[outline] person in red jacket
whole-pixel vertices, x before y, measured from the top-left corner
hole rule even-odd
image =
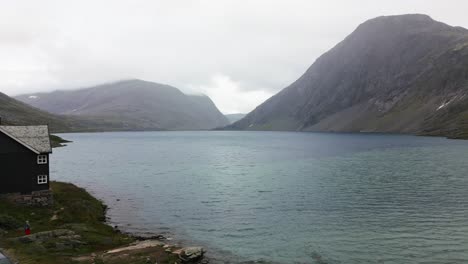
[[[25,235],[30,235],[31,233],[31,228],[29,222],[30,221],[26,221],[26,223],[24,227]]]

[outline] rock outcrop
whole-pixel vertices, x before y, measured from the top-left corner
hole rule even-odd
[[[205,252],[203,248],[201,247],[185,247],[187,248],[182,248],[180,251],[179,258],[186,263],[193,263],[198,261],[202,259],[204,255]]]
[[[35,233],[30,235],[13,238],[11,240],[16,242],[23,243],[35,243],[42,244],[47,243],[50,245],[52,242],[54,245],[56,250],[62,250],[75,248],[87,244],[81,241],[81,236],[70,230],[62,229],[56,229],[58,230],[47,231]]]

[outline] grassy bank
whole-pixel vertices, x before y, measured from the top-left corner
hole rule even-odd
[[[5,200],[0,200],[0,247],[4,249],[6,253],[22,264],[39,263],[57,264],[68,263],[142,263],[174,263],[178,260],[177,256],[166,252],[162,245],[138,251],[128,252],[123,251],[122,255],[104,255],[105,251],[128,245],[134,242],[134,238],[116,231],[105,223],[105,205],[93,197],[83,189],[67,183],[51,182],[54,199],[54,205],[46,208],[21,206],[13,204]],[[26,220],[30,222],[33,236],[23,237],[23,226]],[[46,233],[48,238],[31,241],[27,239]],[[64,233],[59,235],[49,235],[53,229],[55,233]]]
[[[67,140],[66,140],[56,135],[50,135],[50,138],[51,146],[54,148],[66,146],[65,144],[68,143],[72,142]]]

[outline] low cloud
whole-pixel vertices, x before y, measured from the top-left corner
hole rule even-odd
[[[12,95],[59,89],[71,89],[130,78],[138,78],[172,85],[186,92],[204,93],[211,97],[223,112],[248,112],[260,103],[297,79],[313,62],[316,58],[335,45],[365,20],[378,16],[407,13],[425,13],[448,24],[468,27],[468,18],[465,13],[468,8],[468,3],[454,0],[439,1],[415,0],[375,1],[367,0],[355,1],[281,0],[277,1],[263,0],[249,1],[221,0],[171,1],[118,0],[82,1],[43,0],[39,1],[1,1],[0,6],[0,91]]]
[[[194,93],[200,92],[210,97],[224,114],[243,113],[247,113],[266,100],[274,94],[264,90],[257,89],[247,90],[241,90],[242,85],[239,83],[232,80],[228,75],[218,74],[212,77],[210,83],[206,85],[196,86],[190,86]],[[238,103],[242,101],[242,104]]]

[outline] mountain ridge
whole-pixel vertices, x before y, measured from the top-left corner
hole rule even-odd
[[[111,128],[115,128],[116,125],[108,122],[99,122],[95,120],[72,117],[52,114],[33,107],[8,96],[0,92],[0,113],[1,123],[4,125],[42,125],[47,124],[51,132],[55,133],[66,132],[87,132],[102,131],[104,127]]]
[[[120,122],[123,130],[199,130],[210,129],[228,124],[227,119],[219,111],[210,98],[204,95],[186,95],[177,88],[167,85],[135,79],[107,83],[91,87],[72,90],[61,90],[45,93],[35,93],[16,96],[15,98],[42,110],[57,114],[101,120],[105,120],[116,123]]]
[[[241,120],[226,127],[226,129],[255,130],[328,131],[345,132],[388,132],[439,135],[459,137],[465,133],[465,121],[464,117],[468,110],[468,30],[460,27],[453,27],[434,20],[427,15],[412,14],[396,16],[385,16],[372,19],[361,24],[347,37],[317,59],[299,79],[260,105]],[[452,111],[450,115],[443,113]]]

